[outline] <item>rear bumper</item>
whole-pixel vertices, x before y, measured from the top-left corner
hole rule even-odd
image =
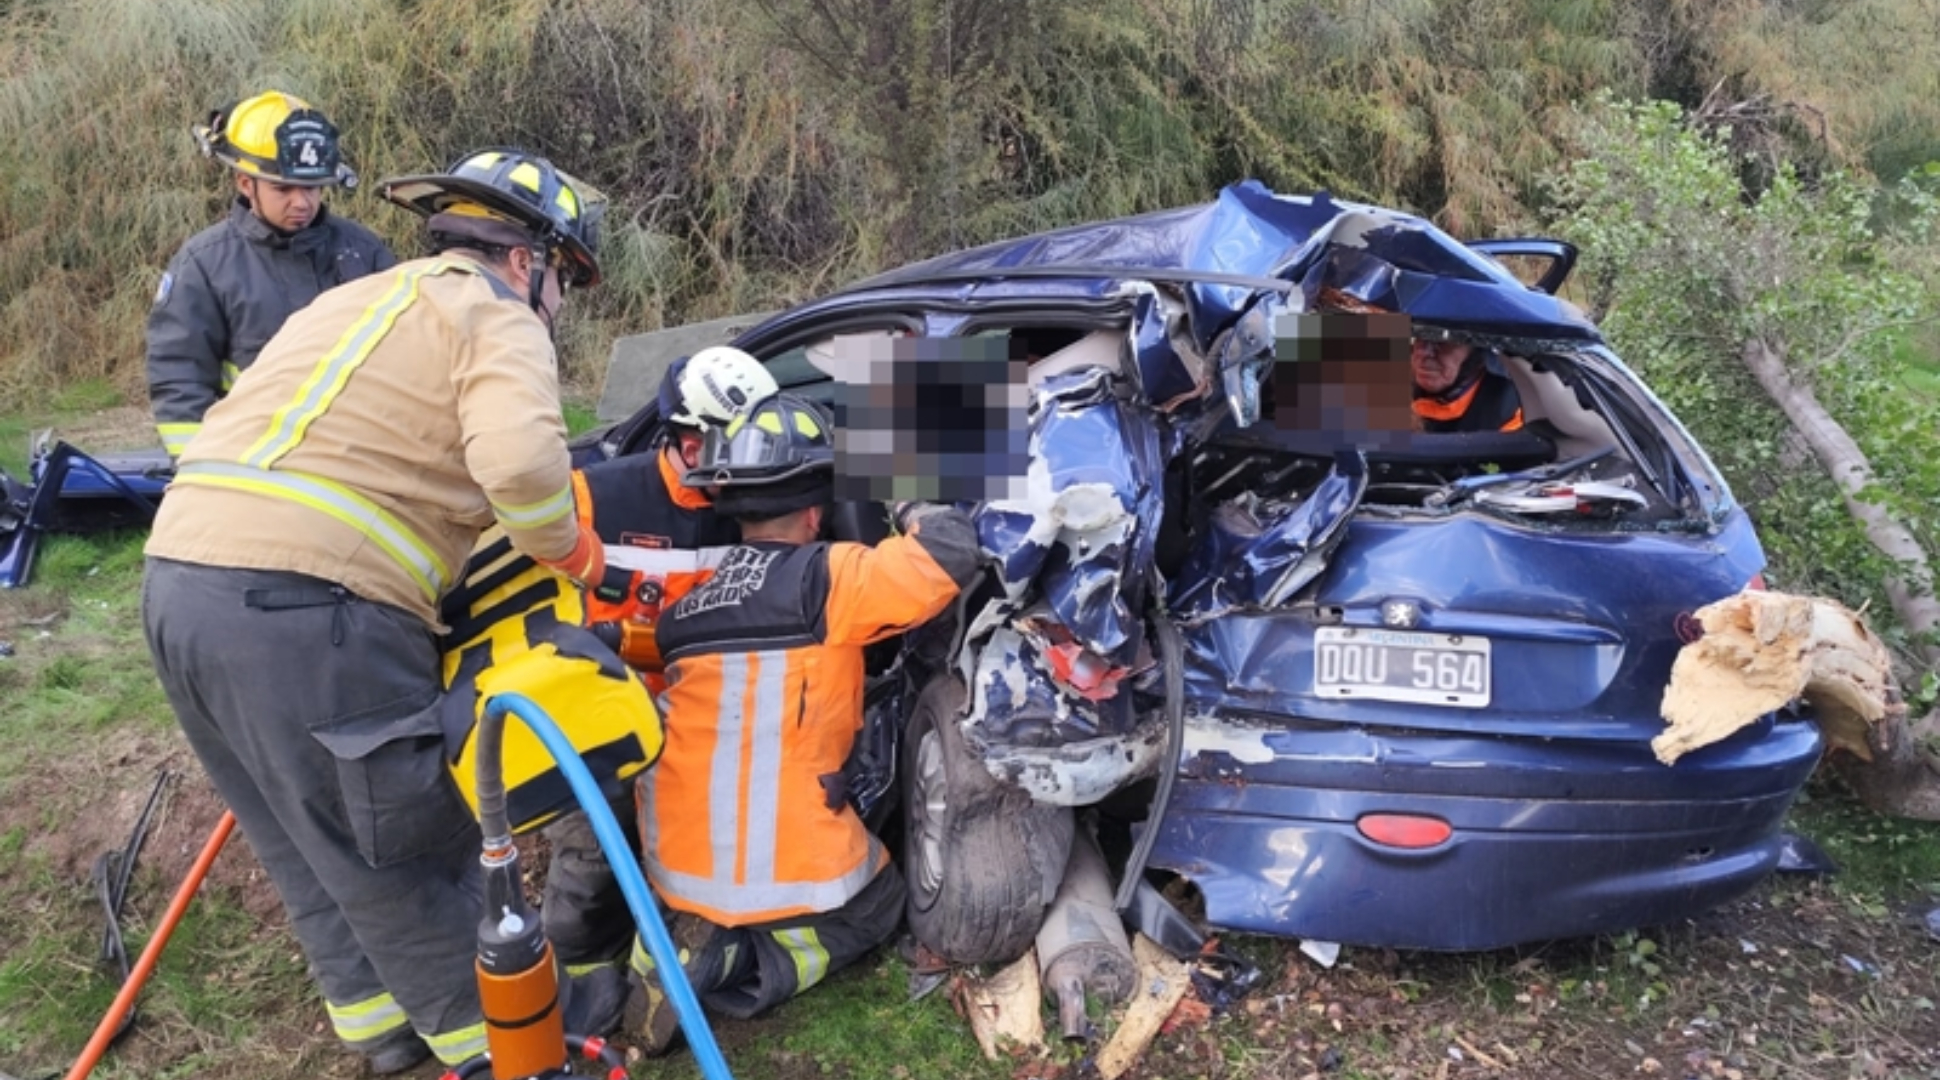
[[[1679,920],[1742,894],[1774,870],[1784,813],[1818,760],[1821,744],[1816,727],[1806,723],[1762,724],[1664,767],[1643,743],[1591,743],[1378,733],[1355,729],[1278,730],[1195,717],[1188,728],[1187,752],[1149,864],[1190,878],[1204,894],[1209,922],[1228,929],[1373,946],[1466,951],[1613,931]],[[1355,822],[1369,812],[1435,816],[1454,828],[1449,840],[1423,851],[1385,847],[1360,834]]]

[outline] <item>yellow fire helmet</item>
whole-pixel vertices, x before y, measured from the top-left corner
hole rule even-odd
[[[658,759],[664,735],[651,695],[636,673],[584,626],[584,598],[576,583],[514,551],[501,526],[486,531],[468,564],[465,581],[444,601],[442,617],[451,628],[442,641],[445,690],[441,719],[451,774],[474,815],[477,811],[477,725],[491,696],[505,692],[521,692],[558,723],[610,801],[629,792],[632,779]],[[578,806],[564,775],[539,739],[517,719],[507,718],[501,762],[509,824],[515,834],[539,827]]]
[[[205,123],[192,125],[191,130],[204,155],[217,159],[244,174],[278,183],[305,187],[356,186],[356,174],[342,163],[338,131],[322,113],[300,98],[277,91],[268,91],[213,111]]]

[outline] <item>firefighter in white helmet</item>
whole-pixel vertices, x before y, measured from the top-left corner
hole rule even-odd
[[[663,378],[658,400],[662,429],[653,451],[592,464],[574,473],[575,507],[582,525],[598,536],[609,552],[604,578],[587,596],[588,617],[657,693],[665,686],[655,633],[658,614],[708,577],[717,558],[741,538],[737,523],[716,513],[707,491],[682,484],[698,457],[706,430],[722,427],[777,392],[777,381],[757,359],[738,349],[717,345],[676,361]],[[604,1034],[618,1023],[626,992],[624,964],[632,936],[631,919],[614,874],[583,813],[573,812],[545,828],[552,855],[541,909],[545,930],[573,981],[574,1011],[589,1033]],[[629,799],[613,809],[637,851],[634,808]],[[475,567],[481,575],[496,568],[488,562]]]

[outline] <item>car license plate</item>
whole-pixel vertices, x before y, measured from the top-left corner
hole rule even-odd
[[[1470,708],[1487,707],[1491,694],[1490,641],[1482,637],[1366,628],[1324,627],[1315,629],[1314,692],[1319,697],[1382,700]]]

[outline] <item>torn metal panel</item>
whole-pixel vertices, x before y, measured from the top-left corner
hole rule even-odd
[[[1094,738],[1050,747],[992,746],[985,751],[984,764],[994,777],[1016,786],[1042,804],[1078,807],[1095,804],[1130,782],[1153,774],[1164,742],[1164,731],[1159,712],[1145,714],[1142,724],[1127,735]]]
[[[1369,475],[1364,458],[1349,453],[1338,458],[1333,468],[1308,497],[1296,503],[1267,500],[1251,492],[1215,508],[1171,588],[1171,606],[1185,624],[1195,623],[1238,608],[1271,607],[1285,603],[1320,576],[1367,490]]]
[[[1134,310],[1132,352],[1142,398],[1161,412],[1168,412],[1187,401],[1202,397],[1212,385],[1206,358],[1193,339],[1184,303],[1154,287],[1141,283],[1135,287],[1138,295]]]
[[[1164,737],[1158,712],[1136,710],[1133,693],[1122,689],[1109,699],[1093,702],[1060,690],[1049,672],[1049,666],[1029,637],[1007,627],[995,630],[974,654],[969,713],[962,721],[965,740],[995,777],[1018,786],[1036,799],[1049,804],[1079,806],[1096,802],[1131,780],[1151,773]]]
[[[1157,423],[1151,416],[1120,398],[1112,374],[1101,369],[1055,376],[1036,391],[1025,499],[986,502],[976,513],[980,544],[997,561],[1007,598],[1018,600],[1035,585],[1059,620],[1089,648],[1119,667],[1130,663],[1139,649],[1146,577],[1163,508],[1160,485],[1164,464]]]
[[[1137,724],[1131,694],[1122,692],[1101,700],[1087,700],[1079,694],[1062,691],[1053,678],[1051,666],[1034,640],[1007,626],[994,632],[978,649],[971,686],[971,721],[965,735],[976,748],[996,744],[1032,747],[1056,746],[1106,735],[1126,734]]]

